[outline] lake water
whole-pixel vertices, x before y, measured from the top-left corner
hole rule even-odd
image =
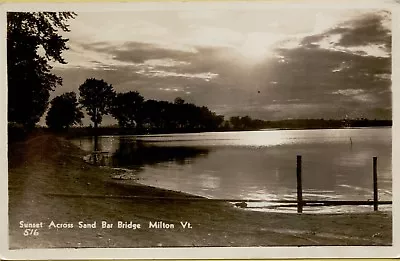
[[[126,174],[118,176],[122,179],[136,179],[143,184],[189,193],[210,198],[231,199],[296,200],[296,156],[302,154],[303,198],[311,200],[372,200],[372,156],[378,156],[378,183],[380,200],[392,200],[392,166],[391,162],[392,140],[391,128],[362,128],[356,129],[304,130],[272,130],[258,131],[155,135],[137,136],[100,136],[97,150],[104,152],[103,157],[95,162],[105,165],[132,170]],[[353,211],[371,211],[373,206],[305,207],[304,212],[313,212],[324,213]],[[248,204],[248,209],[264,211],[283,211],[296,212],[296,207],[271,207],[275,204],[258,202]],[[73,140],[75,144],[88,151],[93,151],[94,139],[90,137]],[[391,210],[391,205],[378,206],[383,210]]]

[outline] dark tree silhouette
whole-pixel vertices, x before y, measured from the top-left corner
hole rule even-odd
[[[230,122],[234,130],[235,129],[242,129],[243,127],[241,121],[241,117],[237,116],[234,116],[230,118]]]
[[[142,110],[144,99],[137,91],[131,91],[126,93],[118,93],[115,98],[113,102],[113,107],[112,105],[111,113],[113,117],[117,119],[120,127],[127,128],[133,128],[138,126],[136,125],[141,125],[140,114]]]
[[[143,109],[141,115],[140,114],[142,124],[146,125],[146,129],[157,129],[162,128],[163,124],[161,123],[163,122],[161,114],[162,109],[159,102],[155,100],[146,100],[143,105]]]
[[[51,106],[48,113],[46,117],[46,123],[49,128],[55,130],[59,131],[60,130],[67,129],[73,125],[81,123],[81,120],[84,116],[79,107],[76,96],[75,92],[68,92],[54,98],[51,102]]]
[[[94,128],[97,129],[98,125],[102,122],[102,116],[110,113],[115,95],[115,93],[111,84],[109,84],[103,80],[99,80],[94,78],[89,78],[79,87],[80,95],[79,101],[86,110],[89,116],[91,116],[91,120],[94,124]]]
[[[58,33],[59,29],[68,32],[69,30],[66,22],[70,19],[74,18],[76,14],[69,12],[7,12],[7,50],[8,82],[8,121],[21,124],[27,128],[33,128],[45,111],[47,107],[51,91],[58,85],[62,85],[62,79],[51,73],[52,66],[49,63],[49,61],[65,64],[66,63],[61,55],[63,51],[68,49],[66,45],[68,39],[63,38]]]
[[[229,122],[224,124],[225,128],[230,128],[236,130],[254,130],[258,129],[267,128],[268,126],[268,122],[262,120],[256,119],[252,119],[251,117],[247,116],[242,117],[238,116],[234,116],[230,118]]]
[[[186,102],[180,97],[176,97],[174,101],[174,104],[178,105],[182,105]]]
[[[147,133],[154,133],[183,132],[206,131],[216,130],[221,127],[224,121],[224,117],[221,115],[217,115],[206,107],[199,107],[190,103],[186,103],[182,98],[178,97],[173,102],[150,100],[144,101],[138,113],[138,119]],[[119,106],[117,102],[115,106]]]

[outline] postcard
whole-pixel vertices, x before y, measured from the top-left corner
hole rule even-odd
[[[3,175],[1,234],[1,256],[7,259],[158,258],[246,258],[399,257],[397,204],[395,172],[398,154],[395,130],[396,79],[398,44],[399,5],[392,1],[343,1],[339,3],[331,1],[199,2],[174,2],[2,4],[2,84],[3,149],[1,155]]]

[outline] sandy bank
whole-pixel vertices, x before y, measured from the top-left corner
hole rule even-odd
[[[9,144],[9,222],[10,248],[108,247],[229,246],[288,246],[311,245],[392,245],[392,216],[387,213],[374,213],[330,215],[285,214],[244,211],[222,202],[180,200],[190,195],[171,191],[143,186],[135,183],[125,184],[111,179],[112,170],[88,165],[81,160],[85,153],[64,139],[49,135],[33,136],[24,142]],[[42,227],[37,229],[38,235],[24,235],[25,229],[19,227],[22,220],[26,223],[42,223]],[[117,228],[118,221],[141,225],[141,229]],[[149,223],[160,222],[167,224],[174,224],[174,229],[149,227]],[[48,228],[52,221],[56,224],[73,224],[70,228]],[[96,228],[79,228],[79,221],[89,224],[96,222]],[[101,221],[113,224],[113,228],[101,228]],[[189,222],[192,228],[183,228],[180,222]],[[163,197],[181,198],[171,200]]]

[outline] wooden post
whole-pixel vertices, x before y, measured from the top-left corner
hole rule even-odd
[[[374,211],[377,211],[378,209],[378,192],[377,175],[377,157],[373,157],[373,183],[374,203]]]
[[[297,213],[302,213],[303,208],[302,189],[302,157],[301,155],[297,155],[297,194]]]

